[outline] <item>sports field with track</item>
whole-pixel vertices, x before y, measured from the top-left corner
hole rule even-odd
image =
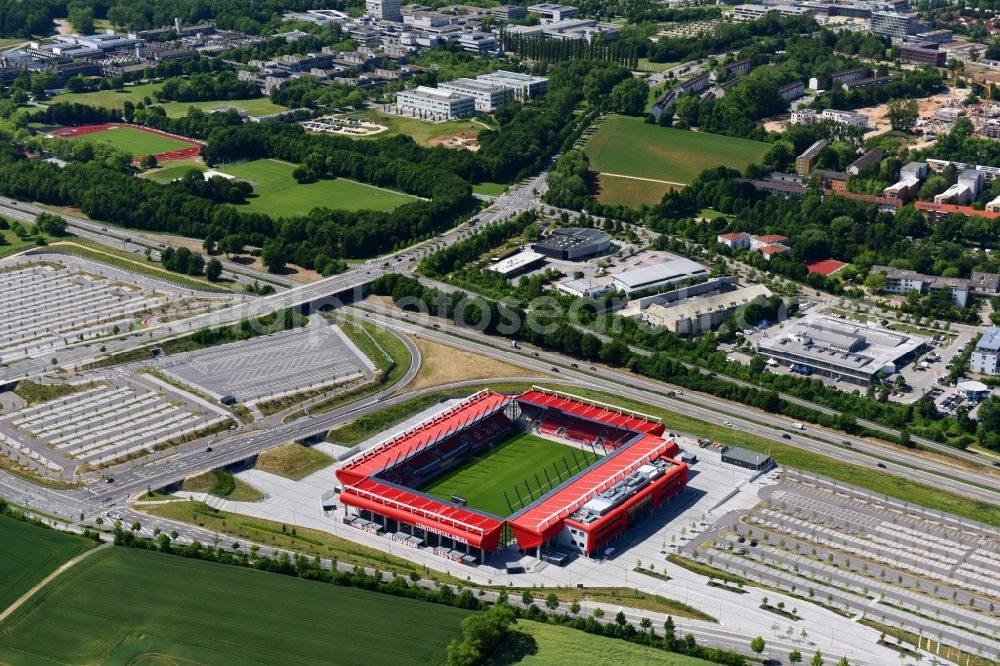
[[[467,506],[499,516],[507,516],[518,509],[518,496],[530,504],[529,496],[535,498],[597,460],[593,453],[545,439],[529,433],[517,433],[481,456],[471,458],[462,465],[420,487],[419,491],[450,501],[454,495],[467,499]],[[508,498],[513,505],[508,507]]]
[[[418,665],[443,663],[447,642],[459,636],[459,623],[469,612],[456,608],[254,570],[153,552],[115,547],[96,553],[49,583],[0,627],[0,663],[13,666],[41,664],[352,664]]]
[[[141,157],[149,155],[157,155],[190,149],[193,144],[184,142],[170,137],[131,127],[123,126],[113,126],[103,130],[86,133],[80,132],[70,137],[74,140],[95,141],[105,143],[134,157]]]

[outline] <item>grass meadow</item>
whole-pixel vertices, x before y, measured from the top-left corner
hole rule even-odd
[[[128,127],[116,127],[102,131],[73,137],[70,140],[79,141],[93,141],[105,143],[134,157],[141,157],[190,148],[192,144]]]
[[[274,217],[292,217],[305,214],[315,208],[322,207],[334,209],[390,211],[403,204],[415,201],[415,197],[402,193],[376,187],[348,179],[319,180],[309,184],[300,184],[293,177],[295,165],[271,159],[263,159],[217,167],[220,172],[251,182],[254,187],[254,193],[242,207]]]

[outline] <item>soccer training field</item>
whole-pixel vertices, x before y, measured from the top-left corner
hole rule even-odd
[[[192,145],[178,140],[129,127],[115,127],[106,130],[72,137],[72,140],[100,141],[129,154],[135,158],[191,148]]]
[[[469,612],[460,609],[361,590],[153,552],[115,547],[92,556],[56,579],[11,616],[0,631],[0,663],[14,666],[44,663],[69,664],[353,664],[420,665],[442,663],[448,641],[459,636],[459,623]]]
[[[275,217],[292,217],[305,214],[318,206],[334,209],[391,211],[399,206],[417,200],[410,195],[379,188],[347,179],[320,180],[306,184],[300,184],[292,177],[296,165],[270,159],[264,159],[218,167],[220,172],[251,182],[254,187],[254,194],[244,206],[255,212],[263,213]]]
[[[519,494],[528,504],[529,490],[537,500],[540,493],[536,476],[541,484],[541,491],[548,491],[550,479],[554,488],[561,480],[567,480],[570,472],[574,473],[598,459],[590,451],[585,454],[578,449],[526,433],[517,433],[479,458],[472,458],[455,469],[423,485],[420,491],[449,501],[456,495],[465,498],[469,507],[504,517],[512,513],[503,494],[514,504]],[[519,507],[515,504],[515,512]]]
[[[95,544],[91,541],[72,534],[37,527],[6,516],[0,516],[0,611],[7,607],[63,563]]]
[[[664,191],[672,184],[681,186],[690,182],[703,170],[719,166],[727,166],[742,170],[752,162],[759,161],[771,146],[767,144],[733,137],[661,127],[645,123],[642,118],[612,115],[607,118],[587,143],[585,151],[589,158],[591,171],[645,179],[635,181]]]

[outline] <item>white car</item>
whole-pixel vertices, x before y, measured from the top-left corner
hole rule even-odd
[[[722,421],[722,424],[728,427],[734,427],[732,423],[727,420],[723,420],[725,421]]]

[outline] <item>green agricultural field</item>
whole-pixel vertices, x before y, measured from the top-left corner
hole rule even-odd
[[[710,662],[692,657],[667,652],[654,648],[602,636],[589,634],[572,628],[520,619],[515,626],[512,635],[492,658],[486,662],[487,666],[511,666],[516,664],[524,666],[603,666],[611,664],[641,664],[651,666],[709,666]]]
[[[158,154],[171,151],[188,149],[191,145],[175,139],[150,133],[130,127],[115,127],[103,131],[71,137],[70,140],[77,141],[95,141],[105,143],[134,157],[139,157]]]
[[[759,161],[771,146],[767,144],[743,139],[662,127],[645,123],[642,118],[612,115],[607,118],[589,140],[585,149],[592,171],[660,181],[666,185],[683,185],[688,183],[703,170],[719,166],[727,166],[743,170],[752,162]]]
[[[126,100],[135,104],[143,102],[147,96],[153,101],[154,105],[162,107],[170,118],[184,116],[191,107],[206,111],[227,106],[243,109],[252,116],[260,116],[287,110],[284,106],[276,104],[266,97],[246,100],[218,100],[198,102],[176,102],[156,103],[155,92],[162,87],[162,83],[152,83],[126,87],[121,90],[103,90],[86,93],[63,93],[52,98],[51,102],[79,103],[102,108],[121,108]]]
[[[468,611],[398,597],[148,551],[111,548],[89,558],[56,579],[11,616],[0,629],[0,662],[14,666],[44,663],[67,664],[361,664],[418,665],[442,663],[447,643],[459,635],[459,624]]]
[[[544,469],[554,485],[559,483],[554,469],[558,468],[563,479],[567,478],[566,463],[575,474],[577,465],[573,458],[584,464],[584,454],[580,450],[526,433],[513,436],[480,457],[473,458],[457,468],[423,485],[420,491],[448,500],[455,495],[467,498],[468,506],[500,516],[508,516],[511,512],[503,493],[514,503],[518,492],[527,501],[528,495],[527,480],[536,499],[540,491],[534,479],[536,474],[542,484],[542,490],[548,490]],[[588,451],[586,462],[591,463],[597,459]]]
[[[488,196],[500,196],[506,191],[509,186],[503,183],[485,182],[472,185],[472,191],[476,194]]]
[[[405,194],[372,186],[347,179],[320,180],[307,184],[300,184],[292,177],[296,165],[275,160],[266,159],[219,167],[218,171],[252,182],[255,194],[243,206],[251,210],[277,217],[291,217],[305,214],[316,207],[324,207],[333,209],[390,211],[403,204],[415,201],[415,197]]]
[[[94,545],[92,541],[81,537],[54,530],[48,530],[0,514],[0,611],[5,609],[62,564]]]

